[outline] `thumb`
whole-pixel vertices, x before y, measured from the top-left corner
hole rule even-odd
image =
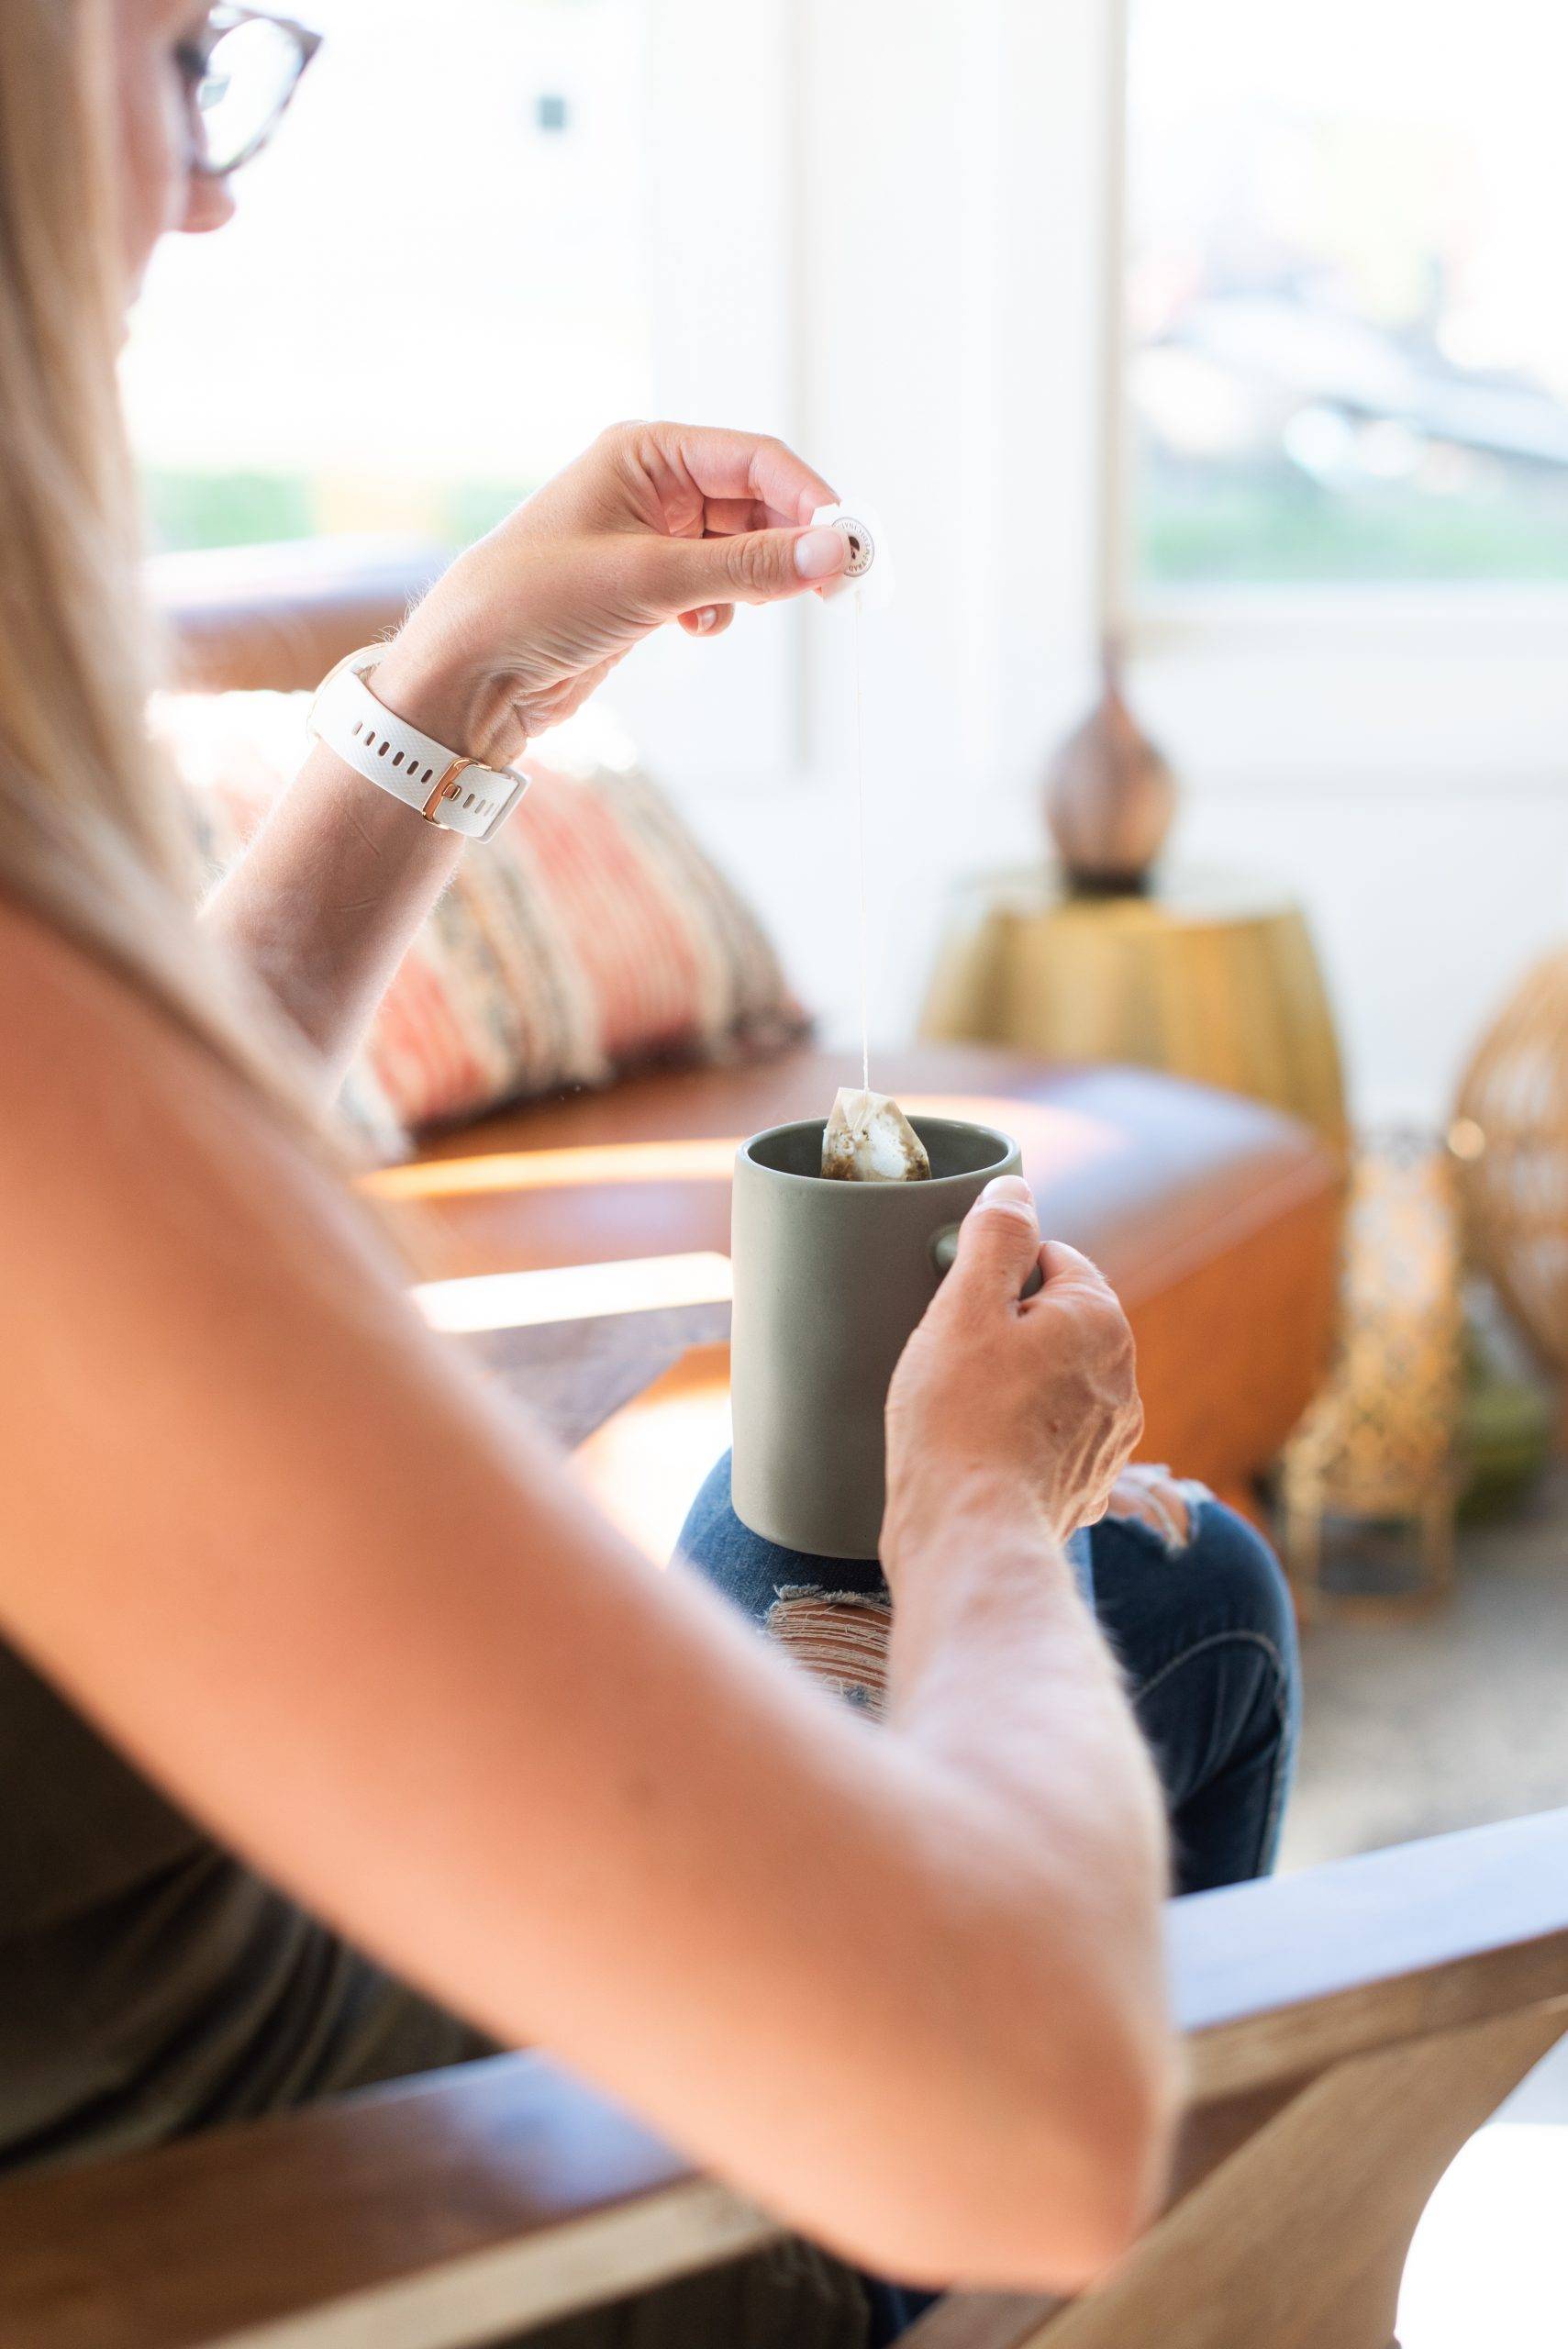
[[[997,1297],[1016,1304],[1030,1271],[1039,1260],[1040,1243],[1040,1225],[1032,1192],[1021,1175],[994,1177],[961,1224],[957,1255],[948,1286],[957,1283],[962,1295]]]
[[[848,554],[846,540],[838,529],[821,529],[802,530],[774,529],[691,540],[671,540],[661,542],[658,552],[660,591],[672,615],[712,605],[764,604],[798,595],[841,574]]]

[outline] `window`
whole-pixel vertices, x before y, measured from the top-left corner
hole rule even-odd
[[[645,0],[298,0],[328,41],[275,144],[237,183],[241,217],[217,239],[172,239],[156,260],[126,358],[126,389],[157,541],[171,550],[374,529],[454,543],[475,535],[583,446],[598,426],[650,406],[652,362],[641,224],[646,217]]]
[[[1327,0],[1288,10],[1249,0],[1133,0],[1129,94],[1130,391],[1137,571],[1146,584],[1392,582],[1528,583],[1568,578],[1568,277],[1562,262],[1561,224],[1568,215],[1568,148],[1561,126],[1568,77],[1568,14],[1550,0]]]

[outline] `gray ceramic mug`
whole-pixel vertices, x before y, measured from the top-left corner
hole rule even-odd
[[[951,1262],[957,1225],[992,1178],[1022,1172],[1018,1145],[999,1130],[917,1116],[911,1120],[931,1159],[932,1179],[911,1184],[865,1184],[821,1178],[824,1119],[772,1128],[743,1144],[737,1156],[733,1191],[733,1506],[748,1529],[784,1547],[842,1560],[876,1556],[884,1500],[884,1404],[894,1368]]]

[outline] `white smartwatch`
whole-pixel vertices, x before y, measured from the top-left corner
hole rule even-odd
[[[495,770],[450,750],[389,712],[365,683],[384,655],[384,646],[358,651],[339,664],[322,685],[307,718],[308,729],[350,767],[435,825],[478,841],[491,841],[511,815],[528,788],[528,778],[513,769]]]

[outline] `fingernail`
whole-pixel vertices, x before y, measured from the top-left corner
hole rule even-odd
[[[708,632],[717,625],[717,612],[716,607],[706,607],[696,614],[695,626],[698,632]]]
[[[1028,1182],[1020,1175],[1009,1174],[993,1178],[985,1186],[977,1204],[1004,1207],[1014,1212],[1022,1211],[1032,1217],[1035,1211],[1033,1196]]]
[[[842,570],[847,551],[843,536],[833,528],[806,530],[795,542],[794,556],[796,573],[803,579],[819,581],[834,576]]]

